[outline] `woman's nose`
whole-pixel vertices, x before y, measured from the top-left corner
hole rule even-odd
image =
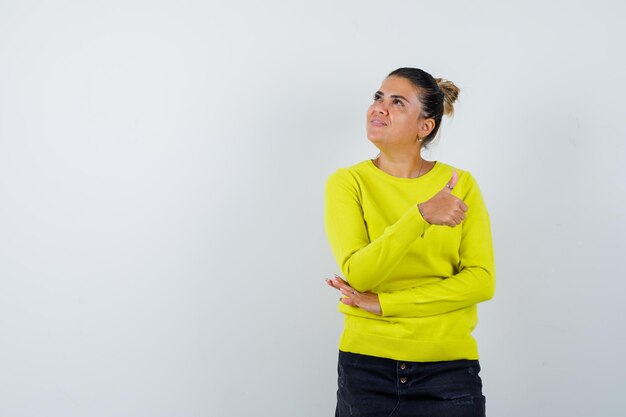
[[[388,109],[387,106],[387,105],[384,100],[379,100],[381,101],[376,101],[374,104],[374,110],[379,113],[383,114],[387,114]]]

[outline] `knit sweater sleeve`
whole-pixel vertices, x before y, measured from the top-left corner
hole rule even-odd
[[[461,240],[459,250],[460,262],[457,274],[445,278],[437,282],[427,284],[400,291],[378,294],[383,316],[392,317],[419,317],[436,315],[467,307],[492,298],[495,290],[495,267],[489,216],[477,183],[468,172],[469,178],[467,191],[463,199],[468,207],[465,220],[458,227],[462,227]]]
[[[417,207],[417,203],[409,208],[396,222],[385,229],[383,234],[371,241],[365,223],[358,181],[345,169],[340,169],[328,178],[325,190],[325,228],[333,254],[345,278],[354,289],[361,292],[370,290],[386,279],[390,273],[398,264],[416,239],[423,238],[430,225],[422,217]]]

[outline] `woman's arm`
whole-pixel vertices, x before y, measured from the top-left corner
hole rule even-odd
[[[338,276],[326,281],[331,286],[339,290],[343,294],[342,303],[361,308],[371,313],[389,317],[421,317],[441,314],[468,307],[491,298],[495,290],[495,270],[489,217],[479,187],[471,176],[467,192],[464,199],[469,207],[466,217],[462,224],[462,235],[459,249],[460,265],[458,273],[437,282],[399,291],[375,294],[370,292],[360,292],[355,290]]]
[[[455,187],[458,180],[458,174],[454,170],[450,180],[443,189],[429,200],[421,204],[427,220],[422,215],[417,203],[413,205],[393,224],[385,229],[382,235],[371,241],[366,226],[358,189],[358,183],[345,168],[334,173],[327,182],[325,193],[325,226],[332,252],[351,287],[360,292],[364,292],[370,290],[386,279],[414,243],[419,240],[425,242],[424,235],[432,224],[454,227],[463,221],[467,207],[463,200],[451,194],[451,190]]]
[[[397,265],[414,242],[422,237],[430,225],[423,219],[416,204],[408,209],[396,223],[386,228],[382,235],[371,241],[366,227],[358,189],[358,184],[347,170],[341,168],[329,177],[325,191],[325,228],[332,251],[345,278],[355,290],[362,292],[373,288],[383,281]]]
[[[354,291],[352,287],[338,277],[326,281],[329,285],[339,290],[343,294],[342,303],[349,305],[359,307],[371,313],[389,317],[420,317],[441,314],[467,307],[492,298],[495,290],[495,269],[489,217],[477,183],[470,177],[468,190],[464,199],[469,207],[466,217],[462,224],[462,236],[459,249],[460,259],[460,271],[456,274],[441,280],[441,281],[394,292],[376,294],[369,292]]]
[[[402,291],[378,294],[383,316],[408,317],[416,317],[440,314],[467,307],[492,298],[495,291],[495,267],[490,222],[488,213],[478,185],[470,174],[468,180],[468,188],[464,198],[468,208],[465,219],[461,225],[462,231],[459,253],[460,259],[459,272],[438,282],[427,284]]]

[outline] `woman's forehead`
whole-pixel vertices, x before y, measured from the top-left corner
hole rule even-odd
[[[419,101],[418,98],[419,96],[417,88],[410,81],[405,78],[396,76],[391,76],[384,79],[379,90],[386,95],[401,95],[405,97],[411,101]]]

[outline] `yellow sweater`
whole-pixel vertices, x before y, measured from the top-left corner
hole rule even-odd
[[[350,167],[337,170],[328,179],[325,192],[325,228],[333,254],[346,280],[359,292],[370,291],[378,294],[382,310],[382,317],[339,303],[339,311],[345,315],[345,325],[339,348],[343,351],[399,360],[422,362],[479,358],[477,344],[471,334],[477,323],[477,303],[490,299],[495,291],[495,269],[489,217],[477,183],[469,172],[454,168],[460,176],[452,194],[462,199],[468,206],[465,220],[458,227],[431,225],[423,219],[416,204],[427,201],[442,189],[451,178],[453,167],[438,161],[428,173],[416,179],[399,178],[388,174],[376,167],[370,159]]]

